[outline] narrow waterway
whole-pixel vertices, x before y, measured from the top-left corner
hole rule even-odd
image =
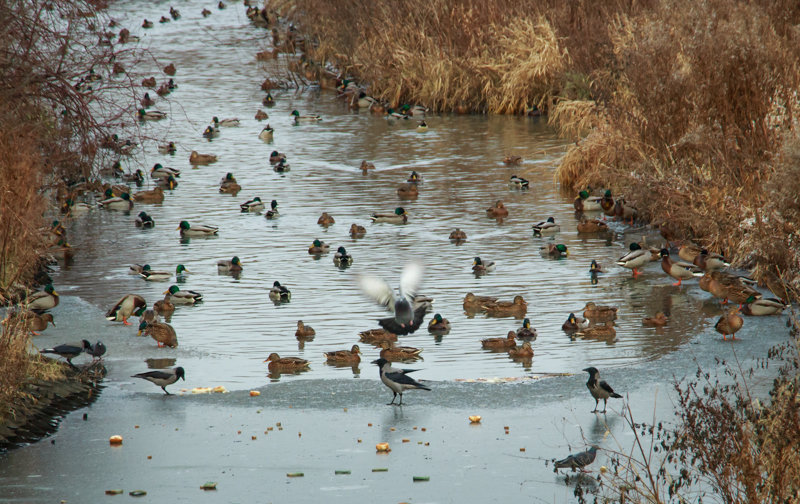
[[[95,405],[68,415],[52,439],[0,455],[0,502],[101,502],[104,489],[147,490],[151,502],[317,502],[321,500],[440,502],[494,500],[564,502],[573,492],[541,459],[561,457],[592,442],[612,449],[615,435],[624,445],[627,435],[618,400],[606,416],[588,414],[593,405],[581,369],[595,365],[643,419],[671,416],[671,381],[715,364],[715,358],[751,360],[788,337],[784,317],[747,318],[736,343],[723,342],[713,327],[723,310],[693,280],[678,289],[655,262],[638,279],[614,264],[631,241],[660,239],[648,229],[609,221],[609,234],[579,235],[571,198],[560,195],[552,174],[565,145],[540,117],[428,116],[429,131],[418,133],[415,119],[390,122],[383,116],[348,110],[334,93],[314,89],[273,91],[276,103],[263,123],[253,118],[265,94],[258,87],[267,75],[254,54],[268,45],[266,30],[251,26],[240,3],[221,10],[208,1],[188,0],[178,5],[182,18],[143,31],[141,21],[168,16],[169,4],[122,0],[110,6],[110,14],[139,37],[161,64],[175,63],[177,89],[153,108],[169,113],[168,120],[143,125],[142,135],[177,142],[175,156],[158,154],[157,141],[146,141],[124,167],[148,171],[155,162],[181,170],[178,186],[158,205],[136,205],[132,213],[98,210],[65,223],[77,255],[52,275],[62,303],[52,311],[57,324],[34,340],[39,348],[77,339],[101,340],[108,346],[106,386]],[[360,367],[326,366],[321,352],[349,348],[386,313],[359,291],[357,274],[379,275],[396,287],[403,265],[411,260],[425,265],[422,293],[434,298],[434,311],[450,321],[452,331],[438,339],[422,328],[399,343],[423,349],[415,378],[429,380],[432,392],[408,392],[403,409],[383,405],[391,398],[371,362],[380,350],[364,342]],[[173,282],[148,282],[128,272],[134,262],[170,272],[181,263],[191,272],[180,288],[201,291],[205,301],[195,306],[179,306],[171,320],[180,344],[175,349],[157,348],[153,339],[136,337],[136,327],[106,321],[102,315],[125,293],[141,294],[151,306]],[[467,292],[510,300],[519,293],[528,301],[528,316],[538,332],[532,362],[522,363],[481,349],[481,338],[500,337],[520,326],[520,319],[465,315],[461,304]],[[569,312],[580,314],[588,301],[619,306],[615,339],[572,339],[560,329]],[[159,389],[131,374],[178,365],[186,368],[186,380],[171,386],[170,391],[222,385],[231,393],[166,397]],[[270,377],[264,359],[272,352],[310,360],[308,372]],[[278,201],[281,217],[269,221],[262,213],[240,213],[239,204],[254,197]],[[179,221],[219,226],[219,237],[180,240]],[[400,205],[410,214],[407,225],[370,224],[371,212],[390,212]],[[396,191],[414,169],[423,176],[418,199],[400,201]],[[200,135],[213,116],[242,120],[209,142]],[[554,237],[534,238],[530,225],[552,216],[562,228]],[[266,295],[275,280],[292,290],[292,302],[275,306]],[[218,274],[216,261],[239,256],[244,269],[240,277]],[[539,247],[552,242],[568,245],[569,257],[557,260],[541,257]],[[286,154],[292,171],[276,174],[267,160],[273,149]],[[194,168],[187,161],[192,150],[219,155],[218,163]],[[219,180],[231,171],[243,189],[235,196],[219,193]],[[355,261],[344,271],[333,265],[333,250],[344,245]],[[497,263],[495,271],[477,278],[470,269],[475,256]],[[642,319],[661,310],[671,315],[665,328],[643,328]],[[486,217],[485,209],[502,199],[510,213],[502,223]],[[314,340],[299,342],[294,336],[298,319],[315,328]],[[290,112],[322,115],[322,122],[294,126]],[[134,228],[135,215],[143,209],[155,219],[155,229]],[[317,237],[333,247],[318,259],[306,251]],[[517,190],[507,184],[513,173],[530,179],[530,190]],[[447,237],[457,226],[469,235],[465,244],[453,245]],[[588,268],[593,258],[608,270],[593,283]],[[264,143],[257,135],[268,122],[275,130],[273,143]],[[366,226],[366,237],[356,240],[348,236],[351,223]],[[375,456],[374,445],[383,440],[393,444],[392,454]],[[523,164],[509,168],[501,162],[505,155],[521,155]],[[112,433],[125,436],[123,447],[110,448],[107,439]],[[323,210],[337,221],[325,229],[316,223]],[[197,489],[209,479],[221,483],[215,494]],[[482,414],[483,425],[468,426],[467,414]],[[358,167],[365,159],[377,168],[364,176]],[[412,484],[412,475],[431,475],[430,482]],[[350,469],[352,474],[334,476],[334,469]],[[305,477],[287,479],[286,474],[300,471]]]

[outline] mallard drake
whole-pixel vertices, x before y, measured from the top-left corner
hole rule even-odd
[[[595,325],[578,330],[575,334],[583,338],[590,339],[609,339],[616,336],[616,331],[613,323]]]
[[[187,278],[187,274],[191,273],[190,272],[183,264],[178,264],[176,267],[176,271],[175,273],[177,282],[184,282]]]
[[[217,262],[218,272],[223,273],[234,273],[241,272],[243,269],[241,262],[238,256],[234,256],[231,260],[220,260]]]
[[[212,119],[212,123],[215,128],[224,127],[237,127],[241,124],[238,118],[227,118],[220,120],[216,115]]]
[[[397,194],[400,199],[414,199],[418,197],[419,191],[417,185],[413,183],[406,183],[399,186],[397,190]]]
[[[190,290],[181,290],[177,285],[173,285],[162,294],[170,294],[170,301],[174,304],[194,304],[203,300],[203,295],[198,292]]]
[[[276,353],[271,353],[267,359],[263,361],[269,363],[268,366],[269,371],[274,372],[288,371],[288,372],[304,370],[309,367],[309,361],[296,357],[286,357],[282,358]]]
[[[365,331],[359,332],[360,341],[372,344],[378,344],[385,341],[392,342],[397,341],[397,335],[385,329],[373,329]]]
[[[127,182],[135,183],[137,186],[141,185],[144,180],[144,176],[141,169],[137,169],[137,170],[131,173],[127,173],[122,175],[122,179]]]
[[[508,216],[508,211],[504,205],[502,201],[498,200],[494,205],[495,206],[490,207],[486,210],[487,216],[495,218]]]
[[[417,172],[412,170],[412,171],[408,178],[407,179],[407,183],[418,184],[422,183],[423,177]]]
[[[171,279],[172,275],[170,271],[158,271],[152,270],[149,264],[146,264],[138,275],[148,281],[165,281]]]
[[[482,261],[480,257],[475,257],[473,261],[472,270],[476,275],[480,275],[485,274],[489,272],[494,271],[495,267],[495,261]]]
[[[432,333],[445,333],[450,331],[451,326],[449,321],[446,319],[444,319],[438,312],[430,321],[428,325],[428,331]]]
[[[521,156],[513,155],[506,155],[503,159],[503,163],[507,165],[518,165],[522,163],[523,159]]]
[[[385,341],[381,343],[380,359],[381,358],[391,362],[396,361],[418,360],[423,349],[418,349],[414,347],[406,346],[395,346],[393,342],[387,342]]]
[[[205,8],[201,11],[201,15],[205,18],[211,15],[212,13],[211,11],[206,8]]]
[[[560,225],[556,224],[553,217],[549,217],[546,221],[539,222],[531,226],[533,231],[534,236],[539,236],[553,234],[560,232]]]
[[[162,187],[168,190],[174,190],[178,185],[178,181],[171,175],[166,178],[160,178],[156,179],[157,186]]]
[[[242,213],[254,212],[258,212],[264,210],[265,204],[261,201],[260,197],[256,197],[239,205]]]
[[[707,249],[702,249],[700,253],[693,259],[693,264],[697,266],[702,270],[707,272],[712,271],[717,271],[725,268],[730,267],[730,263],[726,261],[722,255],[714,253],[709,253]]]
[[[289,302],[291,299],[291,292],[285,286],[281,285],[279,281],[274,281],[273,286],[269,292],[269,298],[274,302]]]
[[[142,28],[149,29],[147,28],[151,28],[154,26],[153,22],[148,20],[145,18],[142,24]]]
[[[321,216],[319,218],[317,222],[318,225],[325,227],[327,227],[334,224],[335,223],[335,219],[330,215],[326,212],[323,212]]]
[[[172,7],[170,7],[170,13],[171,17],[175,20],[177,20],[181,17],[180,12],[176,9]]]
[[[225,3],[224,2],[220,0],[218,3],[218,9],[221,10],[225,9],[227,7]]]
[[[220,132],[218,129],[213,127],[214,126],[209,125],[203,130],[202,135],[204,138],[211,139],[216,138],[219,136]]]
[[[593,219],[589,220],[584,218],[577,225],[577,233],[592,233],[607,232],[609,228],[607,224],[601,220]]]
[[[574,313],[570,313],[567,320],[562,325],[562,330],[566,332],[573,332],[581,330],[588,328],[590,323],[587,319],[576,317]]]
[[[134,208],[134,204],[127,192],[123,192],[119,197],[113,197],[105,199],[99,202],[98,205],[103,208],[114,210],[123,210],[128,211]]]
[[[276,200],[272,200],[270,204],[270,209],[265,213],[265,217],[268,219],[273,219],[279,217],[278,204]]]
[[[600,199],[595,198],[590,199],[590,195],[587,190],[580,191],[578,196],[575,200],[573,205],[576,211],[580,212],[597,211],[601,211],[602,207],[600,203]]]
[[[431,109],[421,106],[422,105],[417,105],[403,104],[400,109],[402,113],[408,116],[414,116],[418,117],[423,116]]]
[[[516,175],[512,175],[509,180],[509,185],[518,189],[529,189],[529,182],[527,179],[520,177]]]
[[[212,164],[217,162],[219,156],[212,154],[201,154],[193,150],[190,155],[189,160],[190,164],[195,165],[207,165]]]
[[[69,216],[75,216],[84,215],[92,210],[93,207],[85,203],[80,202],[76,203],[71,199],[67,198],[61,208],[62,214]]]
[[[458,244],[462,243],[467,240],[467,234],[463,231],[457,228],[449,234],[449,239],[450,241]]]
[[[260,109],[258,109],[255,115],[255,120],[260,121],[267,120],[269,117],[267,113]],[[270,126],[268,124],[266,129],[270,129],[270,132],[272,129],[268,127]]]
[[[145,265],[137,264],[130,264],[128,273],[134,275],[139,275],[144,269]]]
[[[355,364],[360,363],[360,349],[358,345],[353,345],[351,350],[340,350],[325,352],[323,354],[328,362]]]
[[[652,260],[651,253],[650,251],[642,249],[638,243],[632,242],[629,246],[629,252],[616,261],[617,265],[633,270],[633,277],[635,277],[642,273],[636,270],[642,267]]]
[[[275,164],[280,162],[281,160],[286,161],[286,155],[277,151],[272,151],[270,154],[269,161],[271,164]]]
[[[518,295],[511,302],[505,301],[497,301],[484,305],[483,308],[490,316],[513,316],[516,318],[523,318],[527,312],[527,304],[522,296]]]
[[[350,234],[351,238],[363,238],[366,234],[366,228],[357,224],[353,223],[350,228]]]
[[[374,213],[369,217],[373,223],[382,223],[403,224],[407,224],[408,216],[406,212],[401,206],[395,209],[394,213]]]
[[[695,277],[700,277],[704,275],[697,267],[692,264],[683,262],[675,262],[671,260],[668,249],[662,249],[660,253],[662,258],[662,270],[670,276],[678,280],[673,286],[680,286],[683,279],[689,279]]]
[[[668,320],[667,316],[662,312],[657,312],[654,317],[645,317],[642,321],[643,326],[654,326],[659,327],[663,326],[667,324]]]
[[[177,230],[180,230],[181,237],[206,237],[216,235],[218,234],[218,227],[207,225],[192,225],[186,220],[181,221]]]
[[[162,203],[164,199],[164,191],[159,187],[157,187],[152,190],[146,191],[142,191],[138,192],[133,195],[133,200],[137,202],[144,203]]]
[[[394,122],[395,120],[402,119],[406,119],[406,120],[410,117],[396,111],[392,108],[388,108],[386,111],[386,119],[391,122]]]
[[[594,322],[602,322],[614,320],[617,318],[618,307],[610,306],[597,305],[593,302],[587,302],[584,308],[583,313],[584,318],[586,318]]]
[[[168,19],[166,16],[161,16],[159,23],[167,23],[171,21],[169,17]]]
[[[535,340],[538,335],[536,330],[532,326],[528,317],[523,320],[522,326],[516,330],[516,337],[520,339],[524,339]]]
[[[323,119],[318,115],[309,115],[301,116],[297,110],[293,110],[290,115],[294,117],[295,124],[304,123],[317,122]]]
[[[554,244],[550,243],[540,247],[540,254],[547,257],[556,258],[567,257],[569,254],[567,247],[563,244]]]
[[[159,348],[166,346],[172,348],[176,348],[178,345],[177,336],[174,329],[171,325],[164,322],[148,322],[142,321],[139,325],[138,334],[139,336],[148,335],[156,341]]]
[[[685,261],[689,263],[693,263],[696,258],[702,251],[702,247],[692,243],[685,243],[680,245],[678,252],[679,257]]]
[[[153,306],[153,310],[154,312],[163,316],[168,320],[171,315],[175,309],[175,305],[170,298],[172,297],[169,290],[164,293],[164,298],[155,302]]]
[[[533,358],[534,352],[530,341],[524,341],[521,346],[508,349],[508,354],[510,358],[521,360]]]
[[[485,310],[484,306],[497,302],[499,298],[490,296],[477,296],[470,292],[466,294],[463,303],[463,309],[467,312],[476,312]]]
[[[333,263],[337,266],[341,268],[347,267],[353,264],[353,259],[351,255],[347,253],[345,247],[339,246],[333,258]]]
[[[605,273],[606,272],[602,267],[597,261],[593,259],[590,264],[590,274],[596,275],[597,274]]]
[[[139,109],[138,116],[139,120],[144,121],[156,121],[161,120],[167,117],[167,114],[164,112],[153,110],[148,111],[144,109]]]
[[[266,96],[262,99],[262,105],[269,107],[270,107],[274,106],[275,102],[275,101],[272,95],[268,92]]]
[[[735,334],[743,325],[743,318],[738,313],[742,309],[735,307],[730,309],[727,313],[720,318],[715,325],[715,330],[723,335],[723,340],[726,340],[726,335],[731,335],[732,339],[735,340]]]
[[[417,132],[424,132],[428,131],[428,127],[427,123],[424,120],[419,123],[418,124],[417,129],[416,127]]]
[[[606,216],[615,216],[615,202],[612,196],[611,190],[606,190],[603,197],[600,200],[600,204],[601,208]]]
[[[165,167],[159,163],[155,163],[150,171],[150,175],[152,179],[167,178],[170,176],[172,176],[176,178],[180,178],[180,170],[173,168],[169,167]]]
[[[358,95],[357,99],[354,100],[357,108],[370,108],[373,104],[377,102],[373,97],[369,96],[362,90]]]
[[[289,164],[288,165],[284,159],[282,159],[277,163],[273,165],[273,169],[275,172],[282,173],[290,171],[291,168]]]
[[[316,238],[312,243],[312,244],[308,249],[308,253],[314,255],[328,253],[331,246],[327,244]]]
[[[111,321],[122,321],[124,325],[132,325],[126,320],[132,316],[141,316],[147,308],[146,300],[141,296],[134,294],[128,294],[124,296],[106,313],[105,318]]]
[[[614,205],[614,215],[617,220],[629,221],[632,226],[638,214],[638,210],[634,206],[629,205],[625,202],[624,198],[617,198]]]
[[[273,141],[274,137],[274,130],[268,123],[258,135],[259,139],[269,142]]]
[[[756,299],[755,296],[750,296],[742,306],[742,313],[751,316],[765,316],[779,314],[789,306],[781,301],[781,300],[773,298],[763,299]]]
[[[304,324],[302,320],[298,320],[297,325],[297,329],[295,335],[299,339],[303,338],[304,339],[308,339],[314,337],[316,333],[314,329],[310,326]]]
[[[374,170],[376,166],[372,163],[370,163],[365,160],[363,160],[360,166],[360,170],[361,170],[363,175],[367,175],[369,171],[370,170]]]
[[[161,154],[174,154],[178,152],[178,148],[175,144],[175,142],[166,142],[168,143],[158,145],[158,152]]]
[[[489,338],[481,340],[481,344],[483,349],[503,350],[516,347],[516,333],[513,331],[509,331],[506,338],[501,338],[497,337],[493,338]]]
[[[135,220],[135,226],[146,229],[154,227],[155,223],[151,216],[150,216],[143,211],[140,211]]]

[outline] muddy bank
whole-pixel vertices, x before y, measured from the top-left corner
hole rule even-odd
[[[0,450],[6,450],[36,441],[54,432],[64,416],[70,412],[93,403],[97,398],[103,388],[101,382],[107,373],[103,363],[97,362],[84,367],[74,369],[64,364],[65,376],[64,380],[48,381],[40,380],[25,384],[15,400],[3,406],[0,416],[5,419],[0,425]]]

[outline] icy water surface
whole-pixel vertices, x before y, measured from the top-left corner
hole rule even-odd
[[[144,31],[140,21],[168,15],[169,3],[118,2],[110,12],[163,62],[176,64],[178,89],[154,108],[170,113],[169,120],[144,126],[144,134],[176,141],[180,150],[174,157],[160,154],[150,141],[127,168],[148,170],[156,162],[182,170],[179,185],[160,205],[137,205],[132,214],[98,210],[67,225],[77,258],[53,276],[63,301],[53,312],[57,324],[35,340],[42,347],[82,337],[108,345],[106,387],[84,423],[81,411],[69,415],[54,438],[0,457],[0,502],[101,502],[106,488],[147,489],[152,502],[317,502],[321,500],[444,502],[494,500],[563,502],[571,499],[572,489],[556,478],[541,459],[563,456],[590,443],[606,443],[606,430],[625,439],[624,423],[616,412],[605,417],[587,414],[593,405],[581,369],[595,365],[618,391],[628,392],[635,411],[648,419],[655,408],[668,418],[670,379],[694,373],[697,363],[713,367],[714,357],[750,359],[788,336],[782,318],[747,319],[737,344],[723,343],[712,329],[722,309],[693,281],[677,289],[654,262],[637,280],[612,263],[647,230],[610,222],[613,233],[599,236],[577,234],[572,198],[560,196],[552,174],[565,145],[541,119],[469,116],[431,116],[427,133],[417,133],[415,120],[392,122],[367,112],[352,113],[330,91],[274,92],[276,104],[263,124],[252,119],[264,95],[258,88],[265,75],[254,55],[267,44],[264,30],[249,26],[240,3],[221,10],[211,3],[192,0],[180,3],[181,19]],[[451,333],[437,339],[423,328],[399,342],[423,349],[423,360],[410,364],[434,391],[407,394],[403,409],[383,406],[391,398],[370,362],[379,351],[365,342],[360,368],[326,366],[321,352],[349,347],[384,314],[356,285],[357,274],[381,275],[396,286],[403,264],[414,259],[426,266],[422,293],[435,298],[434,309],[452,323]],[[179,306],[171,320],[180,341],[177,349],[158,349],[150,338],[136,338],[136,328],[105,321],[102,315],[126,292],[142,294],[151,306],[171,283],[149,283],[127,272],[132,262],[172,271],[179,262],[192,272],[181,288],[202,291],[205,301],[196,307]],[[507,299],[523,294],[538,335],[529,365],[481,349],[481,338],[501,337],[521,324],[513,318],[468,317],[461,308],[467,291]],[[571,311],[579,314],[587,301],[620,306],[616,340],[572,340],[559,329]],[[152,384],[129,377],[148,368],[182,365],[188,376],[170,389],[224,385],[232,394],[166,397]],[[533,238],[530,225],[553,215],[563,229],[553,240],[568,245],[570,257],[554,261],[539,256],[539,248],[554,238]],[[311,360],[310,371],[297,375],[268,376],[264,360],[270,352]],[[279,202],[280,219],[239,213],[239,204],[255,196]],[[181,241],[176,226],[182,220],[220,226],[219,237]],[[199,135],[213,116],[241,118],[241,124],[209,142]],[[409,211],[408,225],[369,224],[370,212],[390,212],[399,205]],[[395,191],[414,169],[424,177],[417,200],[400,201]],[[216,261],[237,255],[245,267],[240,278],[217,274]],[[292,303],[274,306],[266,293],[276,279],[292,290]],[[219,180],[231,171],[244,189],[235,197],[218,193]],[[266,159],[272,149],[287,154],[291,172],[275,174]],[[219,163],[192,169],[187,159],[191,150],[219,155]],[[643,328],[641,319],[658,311],[670,313],[670,323],[663,329]],[[511,213],[501,224],[487,218],[484,210],[501,198]],[[342,244],[356,260],[348,270],[335,268],[332,251]],[[498,263],[495,271],[477,279],[470,269],[475,256]],[[291,110],[322,115],[321,123],[292,126]],[[156,229],[142,231],[133,226],[135,214],[143,209],[155,218]],[[301,343],[293,336],[299,319],[316,329],[316,339]],[[331,244],[332,252],[317,259],[305,252],[315,237]],[[513,173],[531,179],[531,190],[514,190],[506,183]],[[588,270],[593,258],[608,270],[593,285]],[[447,236],[457,226],[469,235],[465,244],[451,245]],[[275,142],[266,145],[257,135],[267,122],[275,128]],[[220,490],[212,496],[197,489],[206,480],[220,480]],[[348,233],[351,222],[367,227],[366,237],[353,241]],[[507,153],[524,157],[522,167],[507,167],[500,162]],[[106,438],[118,432],[127,438],[122,448],[109,449]],[[375,442],[391,441],[392,454],[375,456]],[[326,230],[315,223],[324,210],[337,220]],[[376,171],[363,177],[358,167],[363,158],[376,164]],[[515,379],[521,383],[464,383],[494,377]],[[481,426],[468,426],[465,416],[478,413],[487,418]],[[431,475],[430,483],[411,484],[412,475]],[[305,478],[286,479],[286,472],[305,471]],[[334,469],[352,469],[351,476],[333,476]],[[578,375],[531,379],[549,373]],[[199,16],[203,7],[213,10],[209,19]],[[374,467],[389,467],[389,473],[372,473]]]

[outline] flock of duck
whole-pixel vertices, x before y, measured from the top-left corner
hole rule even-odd
[[[781,313],[787,306],[785,297],[765,299],[750,279],[724,271],[730,266],[724,257],[691,243],[682,243],[676,252],[682,261],[673,260],[669,248],[653,248],[635,241],[615,265],[632,270],[634,278],[651,262],[660,261],[663,272],[676,280],[677,287],[684,281],[700,276],[700,287],[717,298],[735,303],[714,326],[724,339],[734,336],[744,323],[740,312],[754,317]],[[417,292],[423,266],[410,262],[403,271],[398,292],[382,279],[366,276],[357,278],[363,292],[392,314],[378,321],[381,328],[359,332],[360,342],[380,347],[378,364],[383,382],[402,400],[402,390],[425,387],[404,375],[411,370],[397,370],[388,363],[418,359],[421,349],[397,345],[398,336],[412,333],[421,327],[427,314],[433,312],[432,299]],[[155,271],[147,264],[130,266],[130,272],[148,281],[175,281],[149,309],[145,298],[132,292],[122,297],[106,312],[106,319],[130,325],[129,318],[138,317],[137,334],[151,337],[159,347],[177,347],[177,332],[170,322],[177,305],[195,305],[204,299],[200,292],[179,288],[190,272],[181,263],[173,271]],[[148,173],[157,187],[131,194],[129,185],[114,185],[74,187],[60,195],[64,217],[74,218],[93,210],[94,205],[77,201],[81,190],[102,189],[97,207],[136,213],[134,226],[146,228],[156,225],[152,215],[134,209],[141,204],[162,203],[166,192],[177,189],[181,171],[156,163]],[[485,313],[494,317],[512,317],[522,320],[522,325],[502,338],[488,338],[480,341],[483,349],[505,352],[514,360],[531,362],[537,333],[527,315],[528,304],[520,294],[509,300],[466,293],[462,307],[467,314]],[[576,230],[582,235],[608,232],[607,218],[634,223],[637,210],[609,190],[593,194],[591,190],[580,191],[573,204],[579,220]],[[613,339],[618,308],[587,303],[581,314],[570,313],[561,328],[573,337]],[[47,311],[58,305],[58,294],[50,283],[41,291],[28,296],[26,303],[32,330],[41,331],[55,321]],[[271,374],[308,370],[309,360],[271,352],[265,361]],[[338,95],[357,107],[385,108],[351,81],[341,82]],[[93,345],[86,341],[42,350],[66,357],[67,363],[84,351],[99,359],[106,349],[100,342]],[[385,114],[388,120],[421,119],[416,130],[427,131],[424,107],[404,105],[397,111],[386,107]],[[358,343],[349,348],[326,351],[323,356],[330,363],[352,366],[359,364],[362,355]],[[267,203],[257,196],[240,204],[241,212],[264,213],[265,219],[279,219],[278,201]],[[218,235],[219,227],[183,220],[177,226],[183,239]],[[185,376],[183,367],[172,369],[135,375],[164,388]],[[214,117],[199,136],[210,139],[219,137],[225,129],[241,126],[239,119]],[[415,171],[395,191],[401,200],[417,199],[424,177]],[[146,178],[141,169],[125,174],[118,161],[102,173],[140,187]],[[71,254],[63,224],[54,220],[51,231],[55,237],[53,252],[68,258]],[[150,109],[156,102],[146,92],[136,115],[140,121],[160,121],[168,114]],[[372,213],[371,222],[399,225],[408,223],[408,213],[399,206],[391,213]],[[532,225],[534,237],[556,237],[562,230],[552,217]],[[103,146],[121,155],[130,155],[138,145],[132,140],[121,140],[114,134]],[[551,241],[540,248],[543,257],[558,259],[569,257],[567,245]],[[427,324],[427,331],[440,336],[450,332],[450,322],[437,312]],[[236,276],[243,271],[243,264],[237,256],[217,262],[218,272]],[[291,291],[276,280],[267,295],[276,304],[291,302]],[[235,195],[242,189],[233,174],[228,172],[220,181],[219,192]],[[276,172],[290,171],[287,155],[273,150],[267,160]],[[346,269],[353,264],[353,257],[340,245],[331,259],[338,268]],[[477,277],[494,271],[495,262],[475,256],[472,269]],[[217,163],[217,156],[192,150],[188,160],[193,166]],[[289,114],[294,125],[317,123],[323,119],[317,115],[302,115],[296,109]],[[508,210],[500,200],[485,210],[488,217],[500,220],[508,216]],[[330,253],[331,246],[316,238],[307,251],[316,257]],[[300,340],[314,338],[315,329],[299,320],[295,336]],[[668,323],[668,316],[660,312],[643,320],[643,325],[662,326]],[[510,188],[525,191],[530,181],[513,174],[508,181]],[[465,243],[467,234],[457,227],[448,237],[453,244]],[[349,233],[354,240],[364,238],[368,230],[354,222]],[[174,155],[178,149],[172,141],[158,145],[159,154]],[[258,135],[264,142],[272,142],[275,130],[267,124]],[[161,97],[178,87],[172,78],[158,87]],[[593,279],[607,270],[593,260],[588,271]],[[326,228],[336,221],[324,212],[317,223]],[[276,103],[269,90],[261,103],[268,108]],[[508,165],[518,165],[523,159],[510,155],[503,160]],[[365,160],[359,168],[366,176],[375,166]],[[143,88],[157,87],[155,76],[142,81]],[[261,122],[270,116],[260,108],[254,117]],[[119,40],[132,40],[131,34],[124,29]],[[172,64],[163,70],[170,76],[176,73]],[[171,8],[171,18],[177,20],[181,15]]]

